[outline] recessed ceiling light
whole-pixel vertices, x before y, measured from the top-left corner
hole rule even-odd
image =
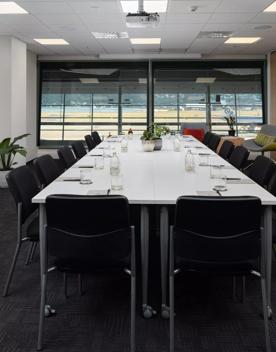
[[[12,2],[0,2],[0,14],[26,14],[29,13],[17,4],[15,2],[11,1]]]
[[[128,38],[128,33],[126,32],[92,32],[93,36],[97,39],[124,39]]]
[[[42,45],[69,45],[69,43],[63,39],[58,38],[56,39],[51,39],[53,38],[49,39],[42,38],[40,39],[33,39],[37,42]]]
[[[216,78],[217,77],[199,77],[196,79],[196,83],[204,83],[211,84],[215,82]]]
[[[86,84],[96,84],[100,83],[98,79],[99,78],[80,78],[81,83]]]
[[[258,37],[230,37],[232,38],[227,39],[224,44],[252,44],[260,40],[262,38]]]
[[[273,2],[273,3],[263,10],[263,12],[276,12],[276,1]]]
[[[140,84],[147,84],[147,78],[138,78],[139,85]]]
[[[168,1],[166,0],[145,0],[144,3],[144,11],[151,13],[157,12],[161,13],[167,11],[167,7]],[[138,12],[138,1],[134,0],[136,1],[121,1],[121,3],[122,9],[124,13],[133,13]]]
[[[130,40],[132,44],[139,45],[151,45],[149,44],[155,45],[159,45],[161,41],[161,38],[131,38]]]

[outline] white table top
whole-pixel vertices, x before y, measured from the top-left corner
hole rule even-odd
[[[111,191],[110,194],[121,194],[126,196],[131,204],[175,204],[178,197],[182,195],[198,195],[198,192],[206,192],[211,191],[217,180],[210,178],[210,166],[199,166],[201,159],[198,153],[209,153],[213,155],[214,162],[227,166],[222,168],[227,177],[235,177],[243,179],[248,179],[246,175],[233,167],[228,163],[201,143],[192,137],[186,138],[181,142],[181,151],[177,152],[173,151],[173,142],[172,138],[167,138],[163,140],[163,147],[161,151],[147,152],[143,152],[141,142],[137,135],[133,139],[128,141],[128,152],[124,153],[121,152],[121,145],[119,142],[109,143],[104,142],[76,163],[73,167],[66,171],[57,179],[35,196],[32,201],[35,203],[44,203],[48,195],[55,194],[71,194],[82,195],[93,194],[93,191],[104,193],[110,188],[111,180],[109,169],[110,158],[105,158],[105,166],[103,170],[91,169],[93,183],[89,185],[82,185],[77,181],[62,181],[62,177],[79,177],[80,173],[80,166],[93,165],[95,158],[90,155],[102,153],[103,151],[102,147],[108,145],[112,146],[116,151],[120,159],[123,178],[123,190],[119,191]],[[223,196],[256,196],[260,198],[263,205],[276,205],[276,198],[264,189],[255,183],[249,184],[227,184],[227,191],[223,192]],[[188,149],[184,147],[189,147],[194,155],[196,167],[194,172],[190,172],[185,171],[185,154]]]

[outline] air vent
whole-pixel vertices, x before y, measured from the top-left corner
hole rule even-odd
[[[198,36],[197,38],[202,39],[204,38],[215,39],[227,38],[231,36],[232,34],[232,32],[228,31],[201,31]]]

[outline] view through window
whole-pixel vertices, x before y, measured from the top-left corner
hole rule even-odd
[[[149,97],[148,82],[148,62],[68,63],[41,63],[40,126],[40,145],[51,145],[56,146],[69,143],[73,140],[82,140],[85,134],[90,134],[92,130],[97,130],[100,135],[106,136],[110,134],[126,133],[131,128],[136,134],[142,134],[143,130],[152,122],[166,125],[174,131],[179,131],[185,122],[199,122],[204,123],[215,132],[223,135],[229,133],[225,117],[232,116],[236,118],[236,129],[238,134],[247,137],[254,136],[265,119],[263,83],[263,62],[234,62],[230,63],[202,62],[191,63],[187,62],[153,62],[153,94]],[[153,116],[149,116],[149,106],[152,102]]]

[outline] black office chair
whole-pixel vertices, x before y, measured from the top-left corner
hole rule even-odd
[[[70,147],[66,146],[62,147],[57,150],[58,155],[60,159],[63,163],[65,168],[67,169],[71,167],[77,161]]]
[[[245,166],[248,159],[250,153],[249,152],[245,147],[241,146],[237,146],[233,151],[230,157],[229,158],[229,162],[238,169],[242,170]]]
[[[136,280],[135,259],[135,240],[134,227],[130,226],[129,209],[128,200],[122,196],[86,196],[64,195],[53,195],[46,198],[46,207],[47,225],[45,229],[47,240],[47,244],[48,254],[55,258],[55,267],[60,271],[64,273],[99,273],[109,271],[112,273],[124,271],[131,276],[131,352],[135,351],[135,309],[136,291],[135,284]],[[44,318],[44,311],[46,291],[46,284],[47,268],[44,274],[45,280],[43,281],[39,331],[38,346],[39,351],[42,347],[42,334]]]
[[[220,149],[218,154],[223,158],[226,160],[228,160],[234,149],[234,145],[231,141],[225,140],[222,145]]]
[[[48,185],[52,182],[58,177],[59,177],[63,170],[59,169],[56,162],[55,161],[51,156],[47,154],[40,157],[34,160],[34,165],[39,175],[39,177],[42,181],[44,187]]]
[[[207,131],[204,136],[203,143],[204,144],[208,146],[208,144],[212,134],[211,132]]]
[[[87,153],[82,141],[76,141],[71,144],[73,145],[71,145],[75,155],[77,159],[80,159],[86,155]]]
[[[253,274],[261,279],[266,348],[267,352],[271,351],[268,321],[266,286],[265,260],[261,246],[261,201],[256,197],[202,197],[184,196],[177,199],[175,221],[170,231],[170,285],[170,352],[174,352],[174,278],[177,272],[194,271],[209,274],[243,276]],[[229,213],[234,221],[229,220]]]
[[[101,143],[102,141],[100,137],[98,132],[97,131],[93,131],[91,135],[92,137],[95,141],[97,145]]]
[[[257,183],[263,187],[267,188],[272,176],[275,169],[275,165],[273,161],[270,159],[264,156],[258,156],[252,164],[245,170],[244,169],[244,173]]]
[[[97,145],[96,141],[94,139],[91,135],[87,135],[84,137],[89,151],[93,150]]]
[[[211,150],[216,151],[217,148],[220,142],[221,138],[219,135],[212,133],[208,143],[208,146]]]
[[[32,216],[35,212],[37,208],[37,204],[32,204],[32,199],[40,190],[34,175],[28,166],[21,166],[9,172],[6,177],[9,189],[15,201],[17,209],[17,239],[15,252],[12,261],[11,265],[5,285],[3,293],[3,297],[7,295],[14,271],[15,267],[22,243],[29,241],[30,244],[25,264],[29,264],[32,260],[35,252],[37,243],[39,240],[39,227],[38,216]],[[23,231],[23,225],[26,225],[26,231]]]

